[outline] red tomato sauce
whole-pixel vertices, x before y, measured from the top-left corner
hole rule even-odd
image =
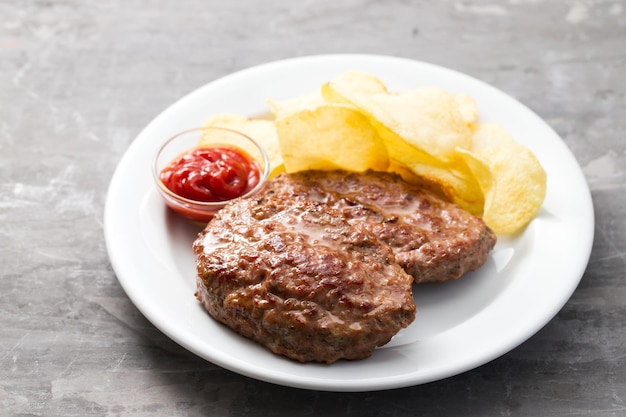
[[[239,197],[251,190],[259,183],[261,176],[261,170],[257,162],[243,151],[225,146],[216,146],[208,148],[196,148],[180,155],[161,171],[160,179],[167,188],[178,195],[191,200],[206,202],[215,202],[224,201]]]

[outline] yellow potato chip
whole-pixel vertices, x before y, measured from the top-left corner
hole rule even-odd
[[[205,127],[219,127],[228,128],[242,133],[257,141],[265,150],[268,155],[270,162],[270,178],[275,176],[284,171],[282,156],[275,126],[273,121],[261,119],[254,119],[239,115],[233,114],[216,114],[209,118],[204,124]],[[209,137],[203,137],[200,142],[200,146],[204,142],[210,142]]]
[[[540,208],[545,197],[547,184],[546,173],[536,158],[529,149],[515,141],[503,127],[492,124],[480,124],[473,136],[473,145],[471,150],[459,150],[459,154],[464,158],[480,184],[485,196],[485,202],[483,216],[485,223],[497,233],[508,234],[519,232],[533,219]]]
[[[382,140],[387,150],[390,160],[394,166],[404,166],[430,184],[436,184],[446,197],[474,214],[482,213],[484,201],[482,190],[462,159],[455,155],[454,148],[447,152],[447,158],[439,158],[426,150],[427,135],[433,135],[437,140],[437,133],[442,127],[430,127],[435,131],[410,133],[406,129],[406,123],[400,122],[384,123],[373,114],[385,112],[389,106],[384,105],[375,112],[363,112]],[[353,97],[360,97],[361,103],[366,103],[369,99],[362,91],[370,92],[369,97],[385,98],[394,103],[392,107],[407,103],[404,98],[398,99],[397,95],[388,94],[384,85],[374,77],[355,72],[351,72],[322,87],[322,94],[327,100],[336,102],[349,101],[341,92],[346,92]],[[471,142],[469,138],[471,127],[477,117],[477,113],[474,101],[464,96],[448,95],[439,105],[438,112],[445,112],[444,107],[451,107],[460,121],[458,125],[465,130],[465,135],[458,134],[450,145],[470,146]],[[415,119],[419,119],[420,108],[429,107],[419,99],[414,102],[412,110],[416,112]],[[441,96],[442,90],[424,89],[420,94]],[[407,114],[407,108],[397,112]],[[395,130],[389,124],[399,125]],[[402,134],[412,136],[412,141]],[[433,119],[437,117],[427,116]]]
[[[482,190],[471,171],[462,159],[457,157],[445,162],[438,159],[412,146],[402,138],[376,121],[371,119],[372,124],[380,135],[387,149],[392,165],[400,165],[408,169],[414,174],[431,184],[436,184],[440,190],[448,199],[474,214],[482,214],[484,202]]]
[[[325,83],[322,87],[321,94],[328,102],[335,102],[345,100],[345,98],[339,93],[335,92],[334,87],[339,86],[344,90],[358,92],[362,94],[379,94],[388,92],[386,87],[381,80],[371,74],[360,71],[348,71],[333,80],[332,83]]]
[[[462,121],[466,123],[468,127],[473,131],[477,123],[478,115],[478,108],[475,100],[471,97],[467,95],[462,94],[454,95],[454,100],[456,104],[458,111]]]
[[[480,215],[496,233],[505,234],[518,232],[534,217],[541,206],[546,192],[546,174],[534,155],[525,147],[514,141],[504,128],[495,125],[478,123],[478,111],[475,100],[466,95],[452,94],[437,88],[422,88],[391,93],[377,77],[361,71],[350,71],[323,85],[318,92],[284,101],[267,100],[275,120],[254,120],[234,115],[217,115],[207,121],[207,125],[227,127],[240,131],[258,140],[266,149],[272,162],[272,177],[281,171],[292,172],[313,169],[331,170],[340,169],[357,172],[372,170],[396,172],[408,181],[419,184],[436,192],[474,214]]]
[[[350,107],[339,105],[323,105],[313,109],[298,111],[275,121],[281,150],[286,172],[294,172],[313,169],[327,170],[340,169],[358,172],[362,172],[368,169],[386,171],[389,162],[386,149],[381,140],[364,115]]]
[[[477,116],[477,110],[475,102],[469,96],[454,95],[437,88],[424,88],[391,93],[386,91],[370,93],[371,88],[360,89],[357,82],[346,82],[344,78],[339,78],[322,89],[322,93],[327,100],[336,102],[340,100],[346,101],[355,106],[370,118],[384,126],[415,148],[444,162],[455,159],[455,151],[456,147],[467,148],[471,145],[471,135]]]
[[[275,117],[275,119],[281,119],[289,116],[295,113],[306,110],[314,110],[320,106],[327,104],[319,91],[308,95],[300,96],[291,99],[280,101],[276,101],[271,99],[267,99],[268,106]]]

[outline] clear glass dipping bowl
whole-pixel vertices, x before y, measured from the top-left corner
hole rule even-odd
[[[225,146],[234,147],[244,151],[257,162],[260,170],[260,179],[257,185],[239,198],[245,198],[258,193],[266,184],[270,170],[269,157],[261,145],[253,139],[240,132],[225,128],[213,127],[204,127],[184,131],[167,140],[160,148],[154,157],[152,166],[153,176],[158,189],[165,202],[171,209],[193,221],[204,223],[210,221],[214,214],[222,208],[229,202],[236,199],[214,202],[206,202],[189,199],[179,195],[167,188],[160,178],[161,171],[169,165],[176,158],[186,152],[199,147],[202,138],[202,146]]]

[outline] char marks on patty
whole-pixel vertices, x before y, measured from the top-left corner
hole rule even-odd
[[[348,223],[338,210],[317,202],[288,199],[268,195],[241,200],[220,211],[196,241],[194,247],[198,262],[198,288],[196,295],[213,317],[243,335],[264,345],[274,352],[302,362],[312,361],[330,363],[340,359],[361,359],[370,356],[375,347],[384,345],[401,329],[413,321],[415,314],[411,285],[413,280],[394,260],[393,252],[366,228]]]
[[[431,282],[441,282],[459,278],[467,272],[472,271],[483,265],[496,242],[496,236],[479,217],[474,216],[456,205],[443,200],[434,194],[418,186],[407,183],[393,173],[369,172],[365,174],[349,173],[342,171],[306,171],[299,173],[279,176],[269,184],[266,194],[281,196],[285,199],[318,201],[337,209],[352,224],[359,224],[371,231],[382,241],[393,249],[396,261],[414,278],[416,283]]]
[[[198,273],[196,297],[214,318],[277,353],[298,361],[331,363],[341,359],[364,359],[377,347],[386,344],[395,334],[414,320],[415,307],[412,295],[412,282],[450,281],[482,265],[496,242],[496,236],[480,219],[418,187],[406,183],[398,175],[373,172],[358,174],[341,171],[308,171],[300,173],[280,176],[271,181],[260,195],[231,202],[215,216],[194,243]]]

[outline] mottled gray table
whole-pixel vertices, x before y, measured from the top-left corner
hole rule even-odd
[[[512,415],[535,416],[578,415],[626,415],[626,196],[626,2],[622,0],[389,1],[286,1],[114,0],[101,2],[72,0],[4,0],[0,8],[0,416],[149,416],[160,415],[289,416]],[[386,54],[422,60],[456,69],[495,85],[532,108],[562,136],[583,168],[591,190],[596,212],[596,235],[590,262],[580,285],[562,311],[531,339],[502,357],[476,369],[442,381],[390,391],[351,394],[306,391],[260,382],[226,371],[191,354],[158,331],[138,312],[119,284],[109,262],[103,235],[103,208],[109,181],[116,165],[135,136],[156,114],[187,92],[228,73],[268,61],[303,55],[342,52]]]

